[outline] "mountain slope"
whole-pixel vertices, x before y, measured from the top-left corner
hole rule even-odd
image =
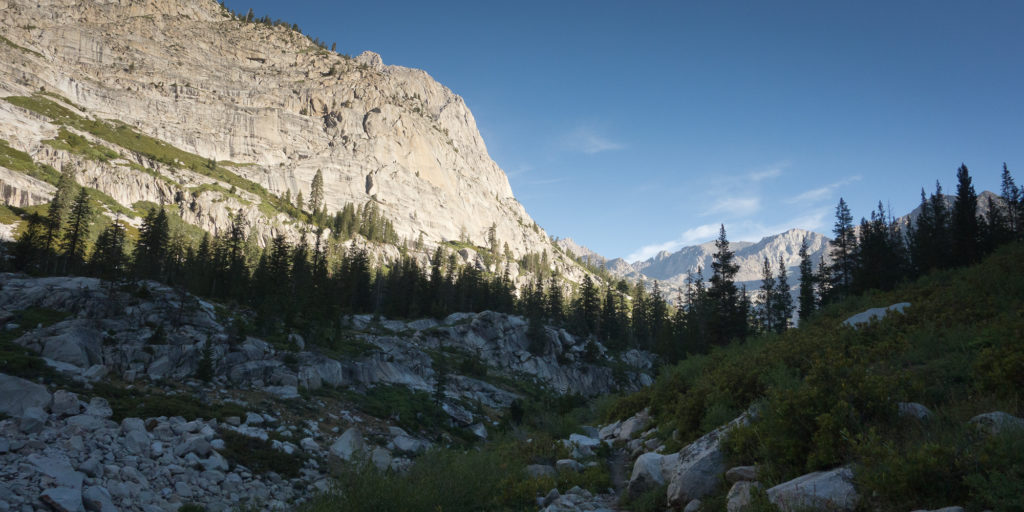
[[[421,234],[427,243],[463,238],[483,246],[490,225],[515,255],[539,251],[549,243],[513,195],[506,176],[489,156],[464,100],[420,70],[383,65],[379,56],[370,52],[353,59],[325,50],[291,28],[240,21],[212,0],[192,0],[98,3],[0,0],[0,33],[8,43],[0,45],[0,97],[34,97],[53,102],[88,120],[112,120],[199,158],[217,161],[216,170],[259,185],[271,196],[310,196],[310,185],[318,169],[324,173],[324,201],[330,213],[349,203],[375,202],[401,237],[415,241]],[[43,114],[46,108],[27,109],[9,102],[0,102],[0,138],[40,163],[56,167],[73,162],[79,169],[78,182],[97,188],[128,207],[139,201],[177,203],[187,221],[217,232],[227,226],[229,212],[241,208],[262,239],[289,229],[286,217],[277,218],[266,197],[254,197],[238,190],[230,195],[201,185],[216,185],[231,191],[231,179],[211,180],[210,173],[179,158],[165,161]],[[119,158],[100,160],[43,142],[60,138],[59,124],[94,145],[120,154]],[[19,184],[21,191],[4,195],[23,198],[19,207],[46,195],[45,186]],[[16,170],[0,168],[0,178],[11,188]]]

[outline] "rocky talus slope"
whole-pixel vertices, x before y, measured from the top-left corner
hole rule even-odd
[[[527,323],[518,317],[487,312],[405,322],[361,316],[350,317],[343,340],[329,346],[309,345],[297,334],[272,342],[246,336],[238,328],[245,316],[156,283],[117,286],[89,278],[37,278],[0,274],[0,321],[7,336],[2,348],[6,364],[0,374],[0,510],[32,510],[45,504],[60,510],[168,510],[193,501],[215,511],[243,505],[283,510],[329,486],[328,467],[364,457],[379,468],[400,470],[427,447],[486,437],[511,403],[533,392],[594,395],[649,385],[652,356],[635,350],[612,358],[600,344],[577,339],[562,330],[548,328],[542,353],[528,352]]]
[[[315,172],[323,171],[325,204],[331,213],[348,203],[376,202],[401,237],[415,241],[421,234],[428,243],[465,238],[484,246],[490,225],[515,256],[551,246],[513,195],[506,176],[489,156],[471,113],[463,99],[419,70],[387,65],[373,52],[351,58],[323,49],[289,27],[239,21],[213,0],[87,2],[0,0],[0,97],[36,98],[35,108],[0,100],[0,138],[40,163],[57,168],[72,162],[79,170],[78,182],[98,189],[128,207],[140,201],[180,205],[184,219],[213,232],[226,228],[229,213],[240,209],[263,239],[277,232],[295,233],[263,195],[237,183],[255,183],[272,196],[308,196]],[[4,198],[18,206],[40,202],[52,192],[42,181],[25,179],[16,169],[0,168]],[[50,141],[69,138],[59,128],[88,141],[71,147]],[[136,133],[155,138],[159,147],[140,147]],[[53,104],[85,122],[54,114]],[[90,123],[102,120],[111,127],[110,134]]]

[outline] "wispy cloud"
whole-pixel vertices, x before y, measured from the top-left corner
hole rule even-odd
[[[505,171],[506,175],[510,178],[519,176],[527,173],[533,170],[534,168],[531,164],[522,164],[514,168],[511,168]]]
[[[756,170],[747,174],[747,179],[756,182],[778,177],[783,174],[783,170],[791,165],[791,161],[782,161],[762,169]]]
[[[769,225],[754,221],[746,220],[737,222],[725,223],[728,239],[733,242],[740,241],[756,242],[767,236],[781,233],[793,228],[821,232],[825,226],[825,220],[830,213],[829,207],[806,212],[796,217],[777,224]],[[646,260],[663,251],[674,252],[686,246],[700,244],[713,240],[717,237],[721,224],[715,223],[710,223],[686,230],[676,239],[661,243],[646,245],[629,254],[625,259],[631,262]]]
[[[710,208],[700,215],[705,216],[720,214],[725,214],[735,217],[749,215],[757,212],[760,208],[760,197],[727,197],[719,200]]]
[[[600,133],[595,128],[586,126],[578,128],[566,135],[565,140],[565,144],[569,149],[587,154],[595,154],[607,151],[619,150],[625,147],[622,143],[617,142]]]
[[[643,246],[624,258],[628,261],[632,262],[649,259],[662,251],[675,251],[685,246],[704,242],[715,237],[718,233],[720,224],[705,224],[685,231],[676,239],[670,241]]]
[[[805,202],[815,202],[830,198],[837,189],[841,187],[860,180],[861,175],[855,175],[834,183],[806,191],[796,196],[790,198],[785,201],[790,204]]]

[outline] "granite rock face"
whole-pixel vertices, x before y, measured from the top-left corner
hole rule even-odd
[[[85,119],[111,119],[188,152],[223,163],[222,167],[265,188],[271,194],[309,197],[312,179],[318,170],[323,173],[325,203],[330,214],[347,204],[374,202],[403,239],[416,240],[421,234],[427,244],[464,238],[484,246],[490,225],[515,256],[551,248],[545,233],[536,226],[512,192],[506,175],[490,157],[465,100],[421,70],[385,65],[380,56],[369,51],[353,59],[318,47],[308,38],[289,28],[239,21],[213,0],[75,2],[68,0],[2,0],[0,30],[13,45],[0,44],[0,98],[51,92],[47,98]],[[105,162],[43,142],[59,135],[57,123],[44,116],[0,100],[0,137],[38,162],[58,168],[70,162],[76,166],[80,183],[99,189],[127,207],[139,201],[177,204],[185,220],[215,233],[228,226],[230,214],[241,209],[248,224],[264,242],[279,231],[296,237],[299,230],[259,209],[260,197],[220,182],[189,166],[155,160],[69,127],[65,128],[121,155]],[[54,188],[12,170],[0,168],[0,192],[7,201],[20,206],[46,201]]]

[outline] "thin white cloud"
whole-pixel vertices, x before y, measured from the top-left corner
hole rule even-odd
[[[767,236],[778,234],[796,228],[823,233],[826,228],[825,220],[830,213],[830,208],[823,208],[805,213],[799,216],[774,225],[765,225],[758,222],[747,220],[725,224],[728,239],[732,242],[743,241],[756,242]],[[684,247],[708,242],[717,238],[721,224],[713,223],[695,227],[684,232],[677,239],[666,242],[643,246],[624,258],[630,262],[642,261],[650,258],[662,251],[674,252]]]
[[[856,175],[822,187],[809,190],[788,199],[785,202],[790,204],[804,202],[815,202],[830,198],[837,189],[841,187],[860,180],[861,175]]]
[[[603,152],[624,149],[624,145],[612,140],[606,136],[599,133],[594,128],[588,127],[580,127],[569,133],[565,138],[566,145],[569,149],[587,154],[595,154]]]
[[[527,173],[533,170],[535,168],[531,165],[527,164],[523,164],[513,168],[505,171],[507,177],[511,178],[519,176]]]
[[[662,251],[666,251],[673,252],[685,246],[704,242],[717,236],[720,224],[706,224],[684,231],[677,239],[666,242],[644,246],[630,254],[625,259],[631,262],[645,260],[654,256]]]
[[[754,172],[749,174],[748,176],[751,180],[756,182],[780,176],[782,173],[782,169],[778,168],[775,168],[766,170]]]
[[[719,200],[709,209],[701,215],[706,216],[717,214],[726,214],[732,216],[743,216],[755,213],[760,209],[760,198],[756,197],[727,197]]]

